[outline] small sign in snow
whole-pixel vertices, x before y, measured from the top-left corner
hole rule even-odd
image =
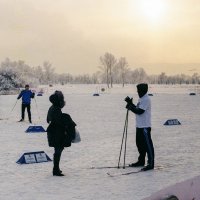
[[[171,119],[167,120],[164,124],[165,125],[181,125],[181,123],[177,120],[179,119]]]
[[[16,163],[21,164],[25,164],[38,163],[52,161],[47,154],[43,151],[40,151],[36,152],[30,152],[24,153]]]

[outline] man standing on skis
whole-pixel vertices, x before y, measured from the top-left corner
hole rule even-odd
[[[151,101],[147,93],[148,89],[148,84],[144,83],[142,83],[137,85],[137,90],[139,98],[137,105],[134,105],[129,97],[126,97],[125,101],[127,102],[126,108],[136,114],[136,145],[138,149],[139,154],[138,161],[129,165],[129,166],[133,167],[137,167],[144,166],[145,164],[145,157],[147,152],[148,160],[147,165],[141,170],[145,171],[153,169],[154,169],[154,150],[153,143],[151,137]]]
[[[29,122],[32,123],[31,116],[31,98],[34,98],[35,94],[36,93],[34,93],[29,89],[29,85],[25,85],[25,89],[21,91],[21,92],[17,98],[18,99],[20,99],[22,97],[21,115],[21,120],[18,122],[20,122],[24,121],[25,111],[26,107],[27,108],[28,118],[29,118]]]

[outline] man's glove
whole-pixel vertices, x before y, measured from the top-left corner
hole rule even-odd
[[[128,104],[132,104],[133,102],[132,103],[133,98],[131,98],[128,96],[124,99]]]
[[[35,93],[33,91],[31,98],[34,98],[35,97]]]

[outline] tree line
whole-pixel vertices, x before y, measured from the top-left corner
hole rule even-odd
[[[18,61],[12,61],[8,58],[1,62],[0,67],[0,91],[5,91],[14,89],[22,87],[28,83],[33,87],[43,84],[82,84],[106,84],[108,88],[112,88],[114,84],[122,84],[122,88],[127,84],[136,84],[140,82],[146,82],[150,84],[200,84],[200,75],[197,73],[195,73],[191,76],[183,74],[173,75],[169,76],[163,72],[157,75],[148,75],[143,68],[136,68],[134,69],[130,68],[128,62],[125,57],[120,57],[118,60],[113,54],[106,52],[105,54],[99,57],[99,61],[100,65],[97,71],[91,75],[89,74],[83,74],[74,76],[68,73],[59,74],[55,72],[55,69],[52,64],[46,61],[41,66],[33,67],[20,60]]]

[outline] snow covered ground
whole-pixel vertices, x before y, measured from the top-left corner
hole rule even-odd
[[[108,177],[107,173],[116,174],[135,170],[131,168],[121,169],[91,169],[91,167],[112,166],[117,166],[126,112],[124,98],[128,95],[133,97],[135,104],[138,99],[135,86],[133,85],[123,88],[119,85],[114,86],[113,90],[107,90],[98,97],[92,95],[104,86],[86,85],[65,85],[67,86],[44,87],[45,93],[42,97],[36,97],[36,101],[32,99],[32,113],[34,125],[41,125],[45,128],[47,127],[46,118],[46,114],[50,104],[48,100],[49,96],[57,89],[62,90],[66,99],[66,105],[62,111],[69,113],[78,125],[82,140],[81,143],[73,144],[71,148],[66,148],[62,154],[61,163],[61,169],[66,176],[62,177],[52,177],[52,162],[34,164],[20,165],[15,163],[23,153],[35,151],[45,151],[52,159],[53,149],[47,146],[46,133],[29,134],[24,132],[30,125],[27,120],[21,124],[17,122],[20,118],[20,110],[21,100],[18,101],[13,111],[11,111],[16,101],[16,95],[0,96],[0,139],[1,143],[0,148],[1,153],[0,162],[1,167],[0,174],[0,199],[7,200],[53,200],[57,199],[62,200],[70,199],[83,200],[140,200],[149,196],[153,193],[172,184],[191,178],[200,174],[200,136],[199,132],[200,116],[200,95],[190,96],[189,92],[196,92],[198,88],[194,86],[162,86],[152,85],[149,90],[149,93],[153,93],[152,100],[152,134],[155,150],[155,164],[160,168],[155,170],[141,173],[132,174],[125,176]],[[129,113],[129,121],[126,164],[137,160],[138,153],[135,144],[135,118],[133,113]],[[167,126],[162,125],[166,120],[177,118],[183,125]]]

